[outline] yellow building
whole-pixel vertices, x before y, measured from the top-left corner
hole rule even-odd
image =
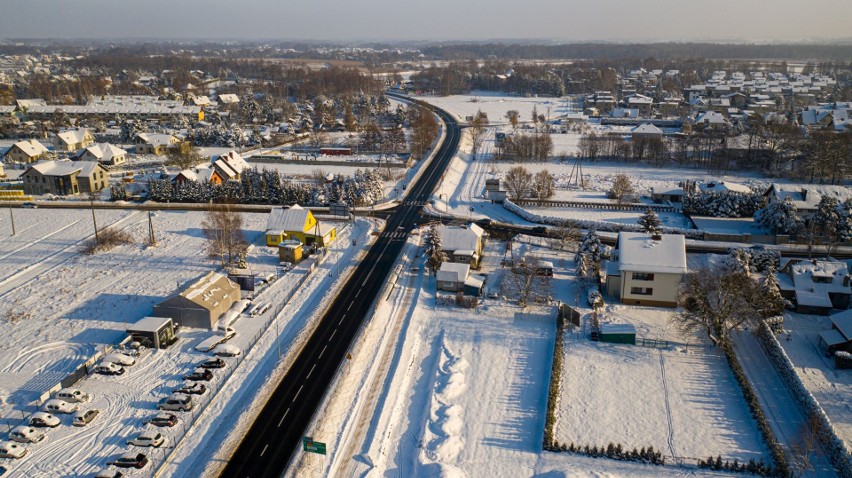
[[[297,240],[307,246],[316,245],[320,247],[328,246],[336,237],[336,228],[319,222],[309,210],[303,208],[297,205],[287,208],[273,208],[268,219],[266,234],[266,240],[267,246],[274,247],[285,240]]]

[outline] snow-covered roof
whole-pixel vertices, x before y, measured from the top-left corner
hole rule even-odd
[[[661,135],[663,134],[662,130],[654,125],[648,123],[644,123],[640,125],[635,127],[631,131],[632,134],[647,135]]]
[[[13,147],[17,147],[30,157],[38,156],[47,153],[48,149],[44,145],[38,141],[34,139],[28,139],[28,140],[17,142],[13,144]]]
[[[631,324],[625,324],[605,323],[600,325],[600,330],[601,334],[635,334],[636,330],[635,326]]]
[[[179,294],[179,295],[192,302],[205,308],[209,309],[216,306],[222,300],[227,299],[229,290],[237,286],[222,274],[211,271],[196,282],[192,284]]]
[[[652,273],[660,273],[683,274],[687,273],[687,267],[684,236],[679,234],[666,234],[660,235],[660,240],[655,240],[647,233],[620,232],[618,238],[618,250],[619,270]]]
[[[307,219],[311,213],[298,205],[294,205],[289,208],[273,208],[267,222],[267,231],[294,231],[305,232],[304,229]]]
[[[470,265],[466,263],[442,262],[437,275],[437,280],[444,282],[465,282],[468,276],[470,269]]]
[[[232,150],[220,156],[212,164],[226,177],[223,179],[231,179],[241,175],[244,170],[250,168],[250,165],[237,152]]]
[[[480,290],[483,286],[485,281],[485,276],[481,275],[472,274],[464,281],[464,285],[470,287],[474,287]]]
[[[702,183],[698,185],[699,189],[704,192],[730,192],[743,193],[747,194],[753,191],[747,186],[735,182],[719,181],[711,181],[706,183]]]
[[[89,131],[84,128],[79,128],[63,131],[57,134],[57,138],[67,144],[72,145],[78,143],[84,142],[86,140],[86,136]]]
[[[457,226],[443,226],[439,228],[439,233],[441,240],[441,249],[447,251],[461,251],[465,250],[473,252],[479,250],[479,246],[483,232],[483,229],[475,224],[471,224],[463,227]]]
[[[831,316],[833,326],[848,340],[852,340],[852,310],[847,310]]]
[[[843,344],[849,341],[839,332],[834,329],[833,329],[820,333],[821,338],[829,347]]]
[[[123,156],[126,155],[126,151],[113,145],[106,143],[97,143],[84,149],[84,154],[86,151],[100,161],[109,162],[115,157]]]
[[[838,202],[842,202],[848,199],[852,199],[852,189],[845,186],[835,185],[828,185],[808,184],[802,185],[773,183],[765,195],[772,196],[779,200],[783,200],[787,197],[790,197],[793,203],[799,211],[815,211],[823,196],[830,196],[836,198]]]
[[[156,317],[148,316],[150,317],[145,317],[139,320],[132,325],[128,326],[126,330],[128,331],[151,332],[157,332],[166,324],[173,320],[170,318]]]
[[[715,111],[707,111],[699,114],[695,120],[696,124],[726,124],[727,120],[722,114]]]
[[[798,305],[832,308],[832,303],[829,294],[834,293],[848,294],[852,293],[848,278],[849,274],[847,265],[843,262],[811,260],[803,260],[799,261],[790,261],[786,267],[788,273],[792,278]]]
[[[47,161],[36,163],[29,167],[25,173],[30,170],[34,170],[45,176],[66,176],[71,175],[77,172],[78,176],[89,177],[94,173],[99,165],[97,161],[77,161],[73,162],[69,160],[57,160],[55,161]]]
[[[173,135],[169,134],[159,133],[140,133],[136,136],[140,139],[146,144],[150,144],[154,146],[165,145],[169,145],[173,143],[176,139]]]
[[[234,94],[221,94],[219,95],[218,96],[218,101],[223,104],[232,104],[239,103],[239,99],[238,95]]]

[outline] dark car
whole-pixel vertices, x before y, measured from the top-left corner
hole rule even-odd
[[[160,427],[171,427],[176,425],[178,421],[178,417],[176,415],[169,413],[160,413],[147,422],[152,425]]]
[[[225,367],[226,363],[223,359],[217,357],[212,359],[207,360],[198,365],[199,367],[207,369],[216,369]]]
[[[114,461],[108,463],[108,465],[124,468],[135,468],[140,469],[145,467],[148,463],[148,459],[146,455],[142,453],[126,453]]]
[[[175,389],[174,393],[192,394],[196,394],[200,395],[206,392],[206,387],[204,384],[196,383],[189,384],[185,384],[179,388]]]
[[[212,380],[213,376],[212,372],[208,369],[200,369],[188,374],[183,377],[185,380],[198,381],[207,381]]]
[[[25,202],[21,204],[22,209],[23,208],[38,208],[38,206],[36,203],[32,202]]]

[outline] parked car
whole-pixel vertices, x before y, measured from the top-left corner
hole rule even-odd
[[[133,439],[127,441],[128,446],[129,445],[148,447],[159,447],[165,443],[166,437],[155,430],[145,430]]]
[[[0,458],[14,458],[16,459],[21,458],[27,454],[28,449],[17,443],[9,442],[0,442]]]
[[[77,389],[71,388],[62,389],[56,393],[55,398],[63,400],[70,403],[76,403],[87,402],[91,401],[91,396],[88,394]]]
[[[195,382],[191,383],[187,383],[178,388],[174,390],[174,393],[191,394],[201,395],[206,392],[207,388],[204,384]]]
[[[169,413],[159,413],[150,420],[145,424],[149,424],[160,427],[171,427],[176,425],[179,419],[178,419],[177,415]]]
[[[240,355],[241,351],[238,347],[231,344],[218,344],[213,350],[213,354],[219,357],[234,357]]]
[[[268,310],[271,306],[271,304],[267,302],[258,302],[260,303],[253,304],[250,308],[248,312],[249,316],[255,317],[261,315]]]
[[[84,426],[91,422],[99,413],[99,409],[90,409],[85,411],[81,410],[76,413],[73,418],[72,423],[75,426]]]
[[[182,411],[187,411],[193,409],[193,401],[191,395],[181,394],[175,394],[162,399],[158,402],[157,407],[159,410]]]
[[[0,476],[1,476],[5,475],[7,471],[8,471],[6,467],[0,466]]]
[[[131,366],[135,364],[136,360],[132,357],[122,353],[118,352],[113,352],[104,356],[103,360],[106,362],[115,363],[113,364],[124,366]]]
[[[69,403],[63,400],[55,399],[50,399],[43,405],[42,410],[48,412],[55,414],[68,414],[76,412],[78,409],[78,405],[76,404]]]
[[[22,425],[13,429],[9,434],[9,438],[14,441],[22,443],[36,443],[41,441],[46,437],[45,433],[35,428],[26,425]]]
[[[219,357],[207,360],[198,365],[199,367],[207,369],[216,369],[225,367],[226,363]]]
[[[98,474],[93,478],[121,478],[126,475],[119,470],[112,468],[106,468],[98,472]]]
[[[61,422],[60,419],[49,413],[45,412],[37,412],[32,414],[28,422],[30,426],[35,427],[48,427],[53,428],[59,426]]]
[[[213,377],[213,373],[208,369],[197,369],[191,373],[183,376],[184,380],[199,381],[210,381]]]
[[[121,375],[125,373],[125,369],[122,367],[110,362],[103,362],[94,368],[94,372],[99,374],[106,375]]]
[[[136,453],[130,452],[122,455],[117,459],[107,464],[123,468],[133,468],[142,469],[147,465],[148,461],[147,456],[142,453]]]
[[[29,208],[33,209],[38,208],[38,205],[34,202],[25,202],[21,204],[22,209],[23,208]]]

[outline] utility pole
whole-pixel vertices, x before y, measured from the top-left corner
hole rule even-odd
[[[12,232],[12,236],[15,236],[16,234],[14,219],[13,210],[10,203],[9,207],[10,217]]]
[[[149,245],[156,247],[157,245],[152,219],[152,211],[149,211],[148,214],[149,236]]]
[[[95,235],[96,245],[100,245],[98,229],[96,221],[96,217],[94,207],[94,195],[90,196],[90,202],[93,221]]]

